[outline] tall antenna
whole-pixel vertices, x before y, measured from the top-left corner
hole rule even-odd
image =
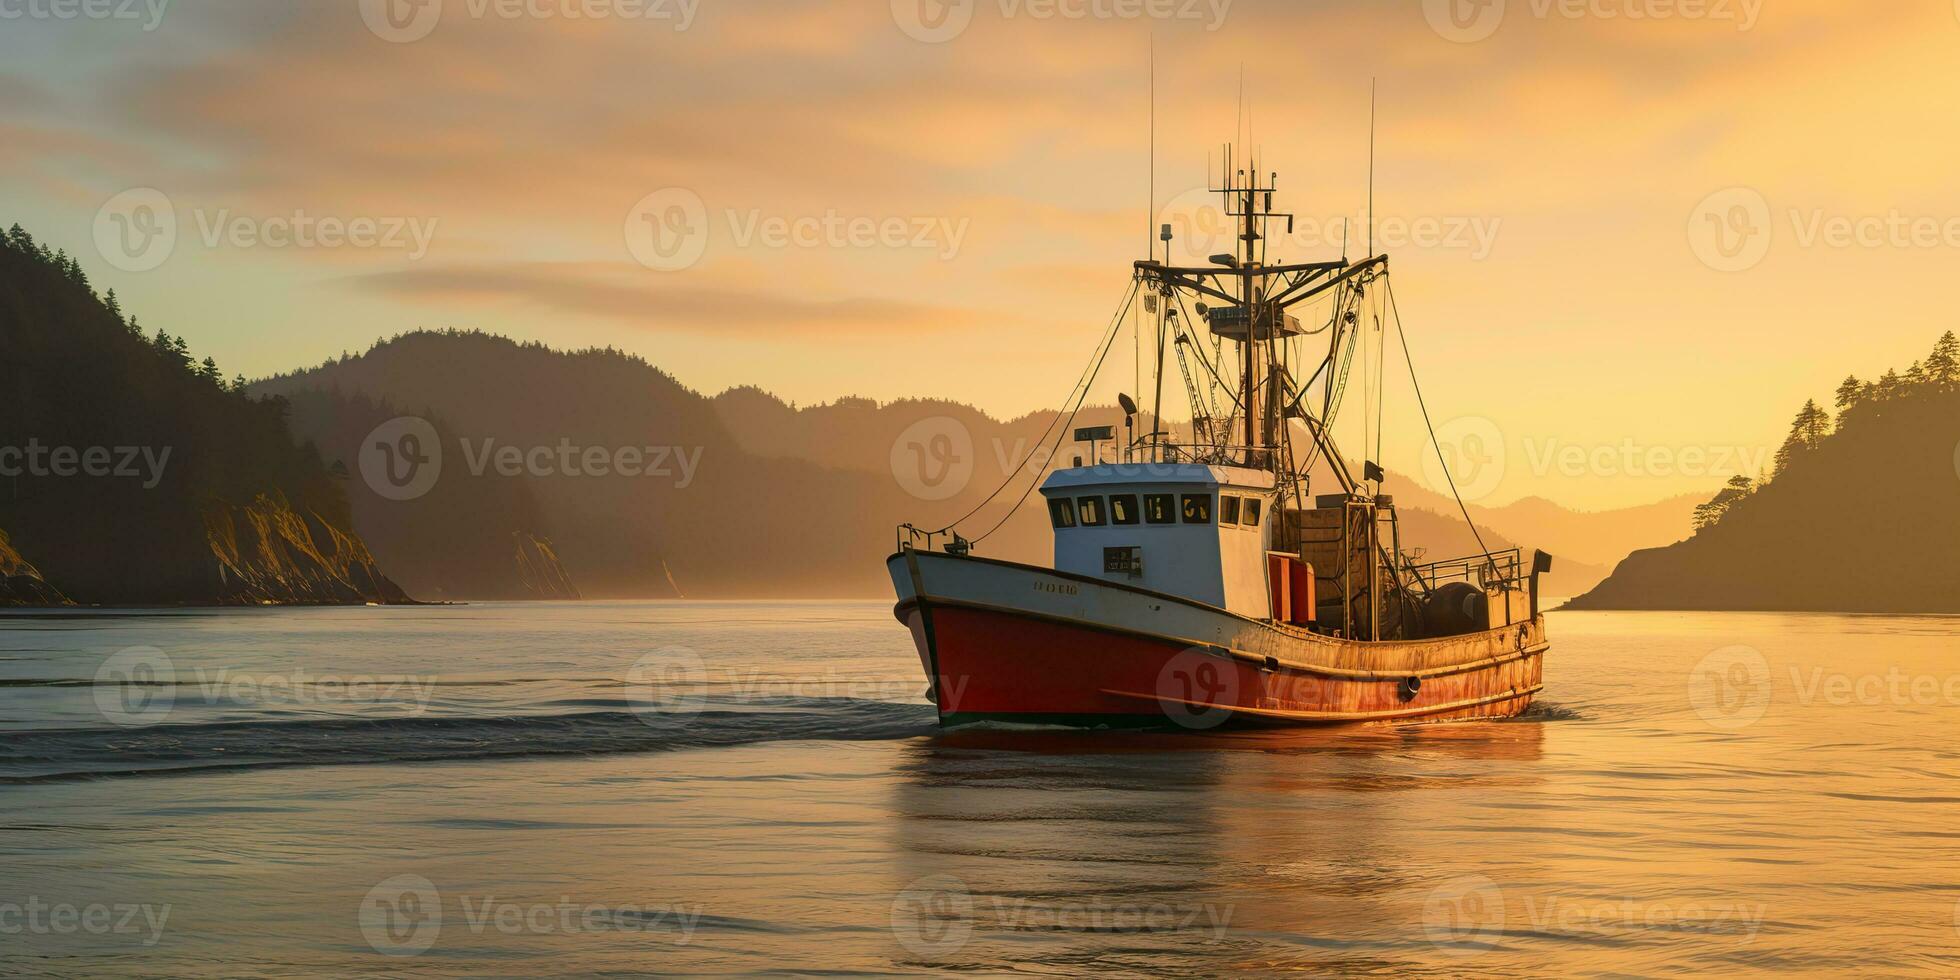
[[[1368,188],[1367,248],[1366,257],[1372,259],[1375,255],[1372,244],[1375,227],[1374,185],[1375,181],[1376,95],[1376,80],[1371,78],[1369,154]]]
[[[1244,136],[1245,114],[1245,101],[1244,66],[1242,61],[1239,72],[1238,115],[1235,125],[1234,144],[1239,144]]]
[[[1149,202],[1146,213],[1146,246],[1145,257],[1154,256],[1156,235],[1156,219],[1154,186],[1155,166],[1155,116],[1154,29],[1150,37],[1149,58],[1149,137],[1150,141],[1149,154]]]
[[[1149,40],[1149,120],[1148,201],[1146,211],[1146,258],[1153,257],[1155,252],[1156,222],[1154,180],[1155,174],[1155,109],[1154,28]],[[1133,314],[1132,327],[1133,331],[1135,390],[1137,397],[1142,398],[1141,327],[1142,309]],[[1151,426],[1153,433],[1158,427],[1158,419],[1152,417]],[[1167,245],[1166,264],[1170,260]],[[1161,296],[1156,302],[1162,303]]]

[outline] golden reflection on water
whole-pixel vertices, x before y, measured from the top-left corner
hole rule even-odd
[[[1940,685],[1960,674],[1950,618],[1556,614],[1545,701],[1532,717],[1503,723],[1177,735],[975,731],[866,740],[803,740],[524,760],[334,766],[0,788],[0,865],[8,895],[171,904],[170,927],[154,949],[123,936],[0,936],[10,972],[180,974],[227,962],[240,972],[439,975],[824,971],[1210,975],[1275,972],[1510,975],[1708,973],[1933,974],[1959,973],[1960,725]],[[435,945],[416,956],[384,957],[364,937],[358,911],[376,886],[406,874],[437,885],[445,917]],[[472,927],[465,913],[485,902],[519,910],[558,905],[686,911],[690,924],[612,916],[593,929]],[[853,641],[826,625],[826,643],[909,679],[917,660],[873,608]]]
[[[898,890],[902,894],[923,882],[936,900],[923,906],[967,921],[956,950],[921,943],[915,966],[951,966],[938,951],[963,961],[1020,965],[1045,947],[1091,943],[1118,957],[1141,936],[1227,971],[1327,965],[1313,950],[1338,949],[1350,968],[1408,962],[1404,949],[1428,943],[1417,918],[1412,936],[1405,899],[1422,881],[1424,816],[1412,803],[1428,792],[1525,795],[1544,778],[1531,767],[1542,757],[1547,727],[1536,721],[1447,726],[1125,735],[1047,732],[957,732],[908,746],[894,797],[900,853]],[[903,935],[922,935],[915,913],[896,926]],[[1149,968],[1153,957],[1129,953],[1137,968]]]

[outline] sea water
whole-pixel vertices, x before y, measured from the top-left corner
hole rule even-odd
[[[1279,972],[1480,975],[1747,973],[1952,974],[1960,969],[1960,620],[1946,618],[1555,612],[1540,704],[1510,722],[1234,734],[936,730],[909,636],[884,603],[585,603],[335,609],[25,613],[0,616],[0,964],[21,975],[504,975],[833,973],[1212,974]]]

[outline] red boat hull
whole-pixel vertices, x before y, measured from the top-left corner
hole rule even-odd
[[[945,726],[995,722],[1093,727],[1168,727],[1203,729],[1225,726],[1384,723],[1507,717],[1522,713],[1542,686],[1542,658],[1546,648],[1541,618],[1470,636],[1400,643],[1346,641],[1234,616],[1219,629],[1231,635],[1226,642],[1197,642],[1123,624],[1075,618],[1053,609],[1017,608],[925,591],[902,599],[896,615],[911,628]],[[1051,570],[995,565],[989,575],[1025,574],[1047,583],[1058,575]],[[1219,620],[1224,611],[1201,606],[1197,611]],[[1173,598],[1149,597],[1155,609]]]

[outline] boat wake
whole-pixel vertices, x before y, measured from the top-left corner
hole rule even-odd
[[[0,785],[97,778],[179,774],[289,766],[460,761],[664,751],[794,740],[881,741],[928,735],[936,729],[931,705],[830,698],[782,698],[759,701],[688,704],[674,710],[606,710],[492,717],[440,716],[317,719],[160,725],[148,728],[47,729],[11,731],[0,744]]]
[[[1542,700],[1536,700],[1525,712],[1510,721],[1525,722],[1541,722],[1585,720],[1587,716],[1578,709]]]

